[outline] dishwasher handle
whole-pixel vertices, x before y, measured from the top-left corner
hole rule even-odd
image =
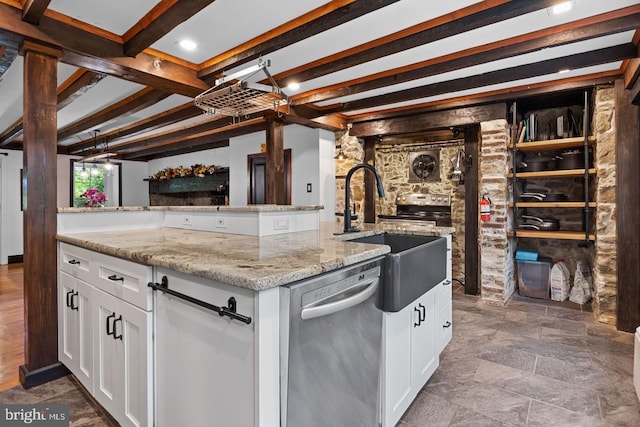
[[[357,305],[368,299],[370,297],[376,292],[379,286],[379,278],[375,278],[365,289],[358,293],[347,298],[322,305],[305,308],[302,309],[301,313],[301,317],[303,320],[307,320],[325,316],[332,314]]]

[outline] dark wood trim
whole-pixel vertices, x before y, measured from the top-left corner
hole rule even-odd
[[[640,107],[632,105],[633,93],[625,89],[623,80],[619,79],[615,82],[616,103],[615,108],[616,136],[616,196],[617,210],[616,223],[618,239],[616,244],[617,258],[617,329],[629,332],[634,332],[636,327],[640,325],[640,284],[638,280],[640,276],[640,264],[638,260],[638,249],[640,245],[640,192]]]
[[[131,57],[134,57],[148,47],[170,32],[176,27],[190,18],[216,0],[191,0],[187,2],[182,2],[175,0],[162,0],[150,11],[144,16],[130,29],[124,34],[124,54]]]
[[[61,378],[70,374],[70,371],[60,362],[55,362],[50,365],[34,369],[30,369],[25,365],[19,366],[19,380],[22,386],[27,389]]]
[[[290,205],[291,203],[292,182],[291,181],[292,165],[291,161],[292,153],[292,149],[284,149],[284,155],[285,187],[285,192],[286,204]],[[247,156],[247,175],[249,178],[249,182],[247,188],[247,203],[252,204],[254,203],[251,196],[253,178],[252,165],[253,160],[264,157],[266,165],[266,153],[257,153],[255,154],[251,154]]]
[[[282,205],[286,204],[284,170],[284,138],[283,134],[284,126],[283,122],[273,118],[267,119],[266,134],[266,155],[267,159],[266,166],[266,204],[273,204]]]
[[[23,213],[24,229],[24,280],[25,368],[20,370],[23,386],[31,385],[31,378],[37,378],[41,375],[32,374],[42,368],[46,371],[58,362],[57,317],[57,245],[56,239],[57,225],[57,155],[56,151],[57,105],[57,58],[51,56],[57,52],[49,47],[41,49],[39,45],[25,42],[23,46],[24,58],[24,129],[23,162],[28,184],[27,205]]]
[[[32,24],[37,25],[41,17],[50,4],[51,0],[23,0],[22,16],[23,20]]]
[[[506,102],[482,106],[465,108],[459,108],[454,110],[440,111],[410,116],[393,118],[386,120],[380,120],[365,122],[354,123],[348,134],[359,137],[386,135],[412,133],[452,126],[463,126],[506,117],[507,111]]]
[[[478,188],[479,176],[479,151],[480,129],[479,124],[465,127],[464,135],[465,139],[464,148],[466,156],[472,163],[465,168],[465,181],[464,185],[465,197],[465,232],[464,236],[465,260],[465,275],[464,280],[465,294],[476,295],[479,293],[479,247],[478,249],[479,227],[478,221],[479,215],[479,192]]]
[[[207,79],[224,71],[241,65],[282,48],[318,34],[322,32],[394,3],[399,0],[369,0],[367,1],[349,1],[337,8],[330,4],[321,7],[309,13],[292,23],[288,23],[279,28],[272,31],[266,36],[262,36],[262,40],[249,42],[239,49],[221,55],[206,62],[204,68],[197,74],[200,79]]]
[[[69,137],[75,134],[102,124],[110,120],[134,113],[150,106],[168,97],[172,93],[148,87],[120,101],[115,103],[104,109],[70,124],[61,129],[58,133],[58,139],[61,140]]]
[[[376,198],[378,197],[377,188],[377,184],[374,176],[368,171],[364,171],[364,223],[376,223]],[[375,159],[375,145],[379,138],[377,137],[368,137],[364,139],[364,163],[369,164],[374,167],[376,166]]]

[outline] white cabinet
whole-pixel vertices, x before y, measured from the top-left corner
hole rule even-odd
[[[399,312],[385,312],[383,318],[382,391],[383,426],[395,426],[398,421],[438,366],[439,360],[436,346],[435,325],[436,314],[435,305],[437,288],[434,288],[417,299]]]
[[[161,282],[164,275],[168,289],[218,307],[229,306],[229,299],[234,298],[238,314],[252,318],[249,324],[226,316],[222,317],[210,307],[204,307],[158,290],[155,294],[155,312],[156,408],[156,423],[157,427],[192,426],[232,426],[275,425],[274,420],[279,418],[277,413],[273,414],[271,423],[257,424],[257,405],[256,371],[259,363],[256,339],[256,321],[254,311],[256,292],[251,290],[159,268],[156,273],[156,282]],[[277,334],[271,345],[277,346]]]
[[[94,383],[93,364],[93,310],[92,306],[93,292],[94,288],[83,281],[61,271],[59,275],[58,298],[58,308],[59,326],[58,331],[59,347],[58,356],[60,360],[78,379],[88,391],[93,392]]]
[[[451,236],[447,236],[447,271],[445,280],[398,312],[385,312],[383,316],[383,335],[381,369],[382,386],[381,391],[381,405],[383,426],[388,427],[395,426],[419,392],[439,366],[439,355],[451,339],[452,334],[451,275]]]
[[[96,322],[94,363],[95,369],[95,384],[94,395],[97,401],[123,426],[144,426],[151,425],[153,407],[149,402],[153,392],[153,374],[151,320],[151,312],[144,311],[122,300],[97,289],[94,294],[94,309]]]
[[[151,292],[146,283],[152,279],[152,268],[61,242],[59,248],[58,300],[59,328],[59,359],[73,373],[104,408],[123,426],[153,426],[153,386],[152,305]]]

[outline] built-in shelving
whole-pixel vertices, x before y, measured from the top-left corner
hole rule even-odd
[[[515,173],[515,177],[521,179],[535,179],[558,178],[566,178],[575,177],[582,178],[585,174],[585,169],[567,169],[565,170],[550,170],[546,171],[526,172],[519,172]],[[597,173],[596,168],[591,168],[587,170],[589,175],[596,175]],[[514,173],[509,173],[508,176],[510,178],[514,177]]]
[[[550,231],[528,230],[517,230],[508,232],[509,237],[527,238],[548,239],[571,240],[585,240],[585,231]],[[588,240],[595,241],[595,234],[588,234]]]
[[[532,208],[584,208],[587,202],[579,201],[565,201],[563,202],[516,202],[515,204],[512,202],[509,203],[509,207]],[[591,208],[596,208],[598,203],[594,202],[589,202],[588,205]]]
[[[527,142],[519,143],[515,145],[516,151],[529,152],[539,152],[565,150],[575,148],[582,148],[585,142],[583,137],[572,137],[574,138],[555,139],[551,140]],[[593,146],[596,140],[592,135],[588,139],[588,145]],[[513,150],[514,148],[513,144],[509,144],[509,149]]]

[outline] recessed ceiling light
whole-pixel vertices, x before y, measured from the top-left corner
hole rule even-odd
[[[561,74],[570,72],[571,70],[567,68],[559,70],[558,74],[559,73]]]
[[[184,39],[179,41],[179,46],[184,49],[189,51],[193,51],[197,48],[197,44],[193,41],[188,39]]]
[[[299,84],[295,82],[292,82],[287,85],[287,88],[294,91],[299,89],[300,87],[300,85]]]
[[[560,3],[552,7],[551,10],[553,14],[558,14],[566,12],[572,9],[572,1],[565,1],[567,2]]]

